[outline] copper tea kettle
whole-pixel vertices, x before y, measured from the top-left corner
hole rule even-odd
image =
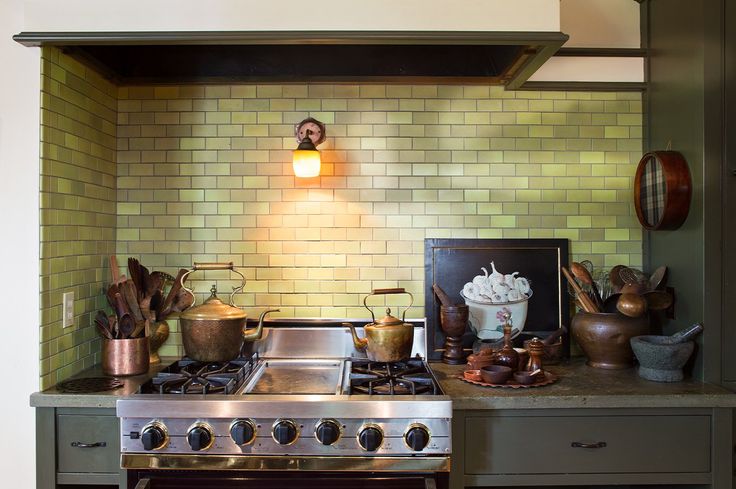
[[[411,356],[414,328],[412,324],[404,322],[406,311],[413,303],[413,295],[402,288],[395,288],[391,289],[376,289],[364,299],[364,306],[371,312],[372,322],[364,327],[365,338],[359,338],[354,326],[348,323],[343,324],[350,328],[355,348],[361,351],[365,350],[368,358],[373,361],[382,362],[394,362],[404,360]],[[372,310],[367,305],[368,298],[375,295],[388,295],[390,294],[409,294],[411,301],[404,311],[401,319],[392,316],[390,308],[386,308],[386,317],[376,320]]]
[[[181,277],[180,281],[183,288],[194,297],[194,292],[183,284],[187,276],[195,271],[218,270],[228,270],[240,276],[242,281],[239,287],[234,287],[227,304],[216,296],[217,288],[213,285],[210,296],[202,305],[196,306],[193,300],[192,306],[181,314],[179,319],[184,349],[187,357],[204,362],[216,362],[227,361],[238,357],[244,342],[261,339],[265,315],[271,312],[278,312],[278,309],[266,310],[261,314],[256,328],[249,330],[245,329],[247,316],[245,311],[234,305],[234,296],[244,288],[246,278],[230,263],[195,263],[193,267]]]

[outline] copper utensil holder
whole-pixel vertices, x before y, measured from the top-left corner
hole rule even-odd
[[[454,306],[441,306],[440,311],[440,325],[446,337],[442,358],[443,362],[447,364],[456,365],[465,363],[465,353],[462,347],[462,336],[468,323],[469,309],[468,305],[458,305]]]
[[[149,368],[149,341],[148,337],[142,337],[131,339],[103,339],[101,351],[102,361],[102,370],[106,375],[121,376],[136,375],[146,373]]]

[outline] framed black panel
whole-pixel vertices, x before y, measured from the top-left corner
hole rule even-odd
[[[489,269],[491,260],[502,274],[519,271],[520,275],[530,280],[533,294],[529,302],[528,314],[522,338],[528,338],[527,332],[551,332],[562,326],[569,328],[570,315],[569,298],[566,285],[561,274],[561,267],[569,264],[569,248],[567,239],[425,239],[425,313],[427,317],[427,353],[430,360],[441,360],[445,337],[439,323],[440,304],[432,289],[435,282],[457,303],[464,303],[460,293],[465,283],[469,282],[477,275],[482,274],[481,267]],[[470,349],[475,338],[469,327],[463,339],[464,348]],[[564,338],[564,354],[569,356],[569,342],[567,334]]]

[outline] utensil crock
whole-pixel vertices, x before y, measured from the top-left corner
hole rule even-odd
[[[101,349],[101,364],[103,373],[107,375],[120,376],[125,376],[142,374],[147,372],[149,368],[149,341],[148,337],[139,337],[141,338],[123,339],[111,339],[103,338]]]

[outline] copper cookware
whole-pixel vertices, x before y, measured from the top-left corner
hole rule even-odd
[[[194,360],[206,362],[218,362],[231,360],[239,356],[244,342],[258,340],[262,337],[263,323],[266,314],[279,311],[277,309],[264,311],[260,316],[258,326],[250,330],[245,330],[247,313],[234,305],[234,296],[244,288],[246,278],[235,269],[233,263],[195,263],[192,269],[181,276],[180,281],[181,287],[193,297],[192,306],[181,314],[180,321],[183,345],[186,355]],[[233,288],[228,305],[216,296],[217,288],[213,285],[211,295],[203,304],[196,306],[193,291],[185,286],[184,283],[188,275],[198,270],[229,270],[240,276],[242,281],[240,286]]]
[[[103,373],[108,375],[119,376],[135,375],[146,373],[149,368],[149,341],[147,337],[138,337],[140,338],[117,339],[111,339],[103,338],[101,350],[101,365]]]
[[[371,312],[372,322],[364,327],[365,338],[359,338],[353,325],[348,323],[343,323],[350,328],[355,348],[359,350],[365,350],[368,358],[373,361],[382,362],[394,362],[404,360],[410,357],[413,344],[413,325],[404,321],[406,312],[413,302],[413,295],[401,288],[393,289],[376,289],[364,299],[364,306]],[[408,294],[412,300],[405,310],[401,319],[391,316],[391,308],[386,308],[386,316],[380,320],[376,320],[372,310],[367,305],[368,298],[375,295],[388,295],[391,294]]]
[[[631,337],[647,334],[649,330],[649,319],[647,315],[632,317],[617,313],[603,313],[593,314],[580,311],[573,317],[571,327],[572,336],[588,358],[587,365],[598,368],[609,369],[623,369],[633,366],[633,353],[629,341]]]

